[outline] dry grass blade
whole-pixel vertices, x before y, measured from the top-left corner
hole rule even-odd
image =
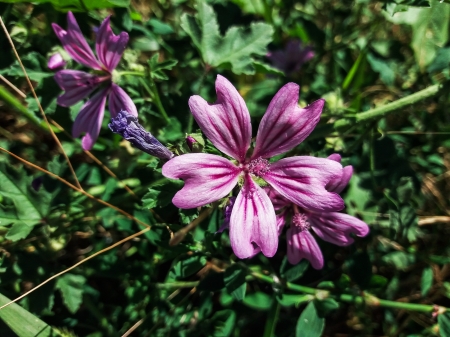
[[[50,124],[37,96],[33,86],[25,68],[16,49],[7,29],[1,17],[0,18],[0,24],[2,27],[12,48],[14,53],[25,76],[29,87],[32,92],[33,96],[35,99],[43,118],[45,121],[53,138],[57,144],[67,163],[72,174],[76,184],[82,191],[82,187],[78,180],[77,176],[69,159],[63,148],[61,143],[56,135],[52,129]]]
[[[150,226],[140,231],[125,238],[110,246],[99,251],[88,257],[68,268],[52,276],[30,290],[13,300],[0,307],[0,311],[1,310],[9,305],[18,301],[54,279],[62,275],[84,263],[93,258],[99,255],[116,247],[121,244],[133,239],[150,230]]]
[[[77,187],[66,180],[51,172],[46,170],[39,166],[32,163],[1,147],[0,146],[0,151],[4,152],[12,156],[17,159],[23,163],[48,175],[58,180],[76,191],[81,193],[91,199],[106,206],[115,210],[130,219],[135,221],[137,223],[146,227],[151,228],[151,226],[141,221],[130,214],[115,206],[110,204],[109,203],[97,198],[83,190]]]
[[[4,82],[18,94],[23,98],[26,98],[26,95],[13,84],[0,74],[0,79]]]

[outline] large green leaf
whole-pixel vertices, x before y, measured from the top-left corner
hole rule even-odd
[[[450,6],[437,0],[430,1],[431,8],[419,7],[420,8],[409,7],[406,12],[397,13],[390,19],[395,23],[402,23],[411,25],[413,30],[412,40],[411,45],[414,50],[416,59],[420,67],[423,68],[430,64],[436,55],[438,49],[446,43],[448,39],[448,32],[450,16]]]
[[[252,55],[266,55],[266,47],[272,40],[273,29],[272,26],[264,23],[252,23],[249,29],[234,26],[229,29],[223,37],[221,36],[215,13],[212,8],[202,1],[198,6],[198,11],[195,17],[185,14],[181,17],[181,26],[191,37],[194,43],[201,53],[204,62],[210,66],[217,67],[223,65],[229,65],[234,73],[239,74],[254,74],[255,72]]]
[[[18,337],[43,337],[58,336],[59,334],[55,333],[50,326],[17,304],[14,303],[0,310],[0,319],[2,319]],[[3,305],[11,301],[0,293],[0,305]]]
[[[296,337],[301,337],[305,336],[312,337],[320,337],[324,328],[325,320],[317,315],[317,311],[313,302],[310,302],[300,316],[297,323],[296,330]]]
[[[32,177],[27,176],[23,170],[18,171],[8,166],[4,163],[0,163],[0,195],[8,198],[14,203],[14,210],[10,207],[4,207],[0,208],[0,220],[3,225],[14,224],[7,236],[8,239],[17,240],[26,236],[31,230],[30,228],[40,222],[43,218],[47,216],[50,210],[51,194],[47,192],[42,188],[37,192],[31,188]]]

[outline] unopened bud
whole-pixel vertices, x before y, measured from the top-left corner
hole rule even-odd
[[[111,131],[118,134],[131,143],[137,148],[144,152],[161,159],[167,160],[171,159],[174,155],[169,149],[161,144],[151,133],[146,131],[139,123],[137,118],[126,111],[120,111],[115,118],[113,117],[108,125]]]
[[[49,59],[48,64],[48,68],[52,70],[56,70],[64,67],[67,63],[63,58],[61,54],[59,53],[55,53],[57,54],[53,54]]]

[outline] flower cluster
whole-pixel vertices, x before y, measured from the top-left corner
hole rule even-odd
[[[284,208],[302,209],[306,211],[293,218],[294,227],[307,234],[311,222],[312,214],[332,214],[344,208],[344,203],[338,193],[338,182],[346,179],[346,171],[337,160],[304,156],[299,156],[284,158],[278,161],[269,161],[270,158],[289,151],[302,142],[312,131],[320,119],[324,101],[319,99],[303,109],[298,106],[299,86],[290,82],[280,89],[273,99],[260,123],[254,146],[251,150],[251,130],[250,116],[244,101],[232,84],[219,74],[216,81],[217,102],[210,104],[199,96],[192,96],[189,101],[190,109],[196,121],[208,139],[222,152],[233,159],[231,160],[215,155],[203,153],[185,154],[174,158],[165,164],[162,171],[166,177],[184,179],[185,186],[173,197],[173,203],[180,208],[193,208],[205,205],[230,195],[235,186],[239,186],[239,193],[234,201],[229,219],[230,241],[234,252],[238,258],[248,258],[260,251],[269,258],[277,252],[279,229],[284,218],[283,213],[277,215],[268,189],[291,205],[283,205]],[[360,230],[357,235],[367,235],[367,230]],[[290,262],[298,262],[298,252]],[[344,230],[350,243],[349,233],[356,231]],[[291,246],[303,249],[299,244]]]
[[[96,58],[82,34],[73,14],[69,11],[67,16],[68,26],[66,31],[53,22],[52,26],[55,32],[69,56],[78,63],[94,70],[94,74],[76,70],[60,70],[55,75],[55,79],[61,89],[65,91],[57,100],[58,104],[67,107],[71,106],[82,100],[98,89],[96,93],[83,105],[74,123],[72,133],[74,137],[78,137],[82,132],[86,133],[82,140],[83,149],[90,150],[98,137],[104,114],[106,100],[109,94],[109,111],[114,118],[122,109],[137,117],[137,110],[131,99],[122,88],[113,82],[113,73],[121,58],[129,39],[128,34],[124,31],[117,36],[112,32],[109,16],[104,20],[97,31],[95,48],[97,56]],[[53,68],[62,65],[58,55],[49,61],[49,67]]]

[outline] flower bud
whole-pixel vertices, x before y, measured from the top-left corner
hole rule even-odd
[[[167,160],[171,159],[174,155],[171,151],[160,143],[151,133],[146,131],[139,123],[137,118],[126,111],[120,111],[115,118],[113,117],[108,125],[111,131],[118,134],[131,143],[137,148],[144,152],[161,159]]]
[[[204,140],[201,134],[202,133],[194,133],[187,135],[185,139],[186,143],[190,150],[190,152],[199,153],[203,151],[205,144]]]
[[[48,68],[52,70],[56,70],[64,67],[67,63],[63,58],[61,54],[59,53],[54,53],[49,59],[48,64]]]

